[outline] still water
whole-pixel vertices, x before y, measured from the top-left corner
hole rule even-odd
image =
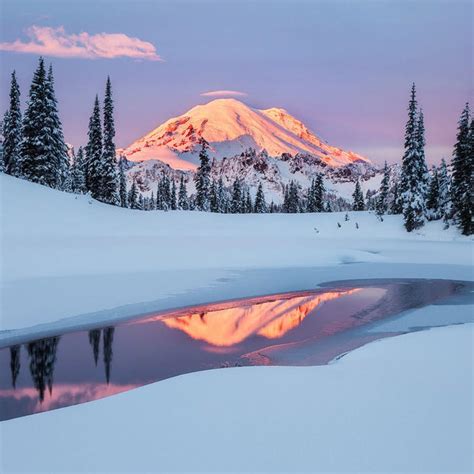
[[[181,374],[208,369],[250,365],[324,365],[339,355],[373,340],[396,334],[375,332],[366,330],[377,321],[398,315],[404,311],[438,302],[466,291],[468,283],[437,280],[385,281],[355,284],[343,283],[312,291],[287,293],[211,304],[139,316],[115,325],[83,331],[70,332],[36,340],[28,340],[0,349],[0,421],[91,401]]]

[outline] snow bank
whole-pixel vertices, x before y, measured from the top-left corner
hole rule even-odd
[[[1,426],[2,472],[164,472],[196,471],[213,472],[243,471],[286,472],[472,472],[473,419],[472,415],[473,325],[463,325],[402,336],[370,344],[351,353],[330,366],[297,368],[262,367],[215,370],[178,377],[109,398],[65,409],[4,422]]]
[[[301,214],[227,215],[193,212],[134,211],[101,204],[85,196],[66,194],[1,174],[1,260],[2,304],[1,329],[19,328],[94,311],[109,310],[122,305],[150,302],[149,310],[221,299],[311,288],[324,281],[349,278],[416,277],[472,279],[472,241],[459,235],[455,228],[444,231],[440,222],[431,223],[417,233],[406,234],[399,216],[387,216],[382,223],[372,213],[349,213],[350,221],[344,221],[344,214]]]

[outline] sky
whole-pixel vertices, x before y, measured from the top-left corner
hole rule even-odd
[[[6,110],[11,70],[16,70],[22,93],[22,105],[26,101],[29,85],[40,54],[53,63],[59,108],[67,141],[77,147],[87,141],[87,125],[96,92],[102,98],[107,74],[111,77],[116,105],[117,147],[126,146],[169,118],[183,113],[199,103],[205,103],[219,95],[201,95],[215,91],[234,91],[235,97],[256,108],[283,107],[330,144],[362,153],[375,162],[401,160],[410,84],[415,81],[427,128],[427,159],[432,163],[451,156],[458,118],[466,101],[473,102],[473,7],[471,1],[457,0],[376,0],[261,0],[257,1],[187,0],[1,0],[0,47],[1,114]]]

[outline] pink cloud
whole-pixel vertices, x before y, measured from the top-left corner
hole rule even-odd
[[[211,91],[202,93],[199,95],[206,97],[241,97],[249,95],[247,93],[233,90],[217,90],[215,91]]]
[[[67,34],[63,26],[51,27],[32,26],[27,29],[26,33],[30,40],[25,42],[18,39],[13,42],[6,42],[0,43],[0,50],[66,58],[84,58],[88,59],[125,57],[155,61],[163,60],[157,53],[155,46],[151,43],[119,33],[110,34],[106,33],[91,34],[84,32],[77,34]]]

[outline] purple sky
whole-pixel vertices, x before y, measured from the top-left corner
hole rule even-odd
[[[465,102],[473,98],[472,63],[473,9],[471,1],[368,1],[268,0],[252,1],[66,0],[2,0],[0,39],[3,48],[16,51],[1,51],[1,112],[5,111],[11,70],[16,69],[24,102],[39,53],[39,47],[12,42],[46,41],[47,60],[53,62],[59,104],[67,141],[76,146],[85,143],[88,120],[96,91],[102,95],[107,73],[111,76],[116,100],[117,146],[125,146],[170,117],[181,114],[193,106],[211,100],[200,93],[216,90],[233,90],[248,93],[241,100],[258,108],[282,107],[304,122],[329,143],[364,154],[376,162],[400,160],[409,91],[412,80],[417,83],[419,101],[424,109],[427,132],[427,155],[431,163],[450,156],[455,137],[457,119]],[[35,30],[36,40],[27,35],[26,30],[33,26],[40,27]],[[120,33],[125,36],[94,35]]]

